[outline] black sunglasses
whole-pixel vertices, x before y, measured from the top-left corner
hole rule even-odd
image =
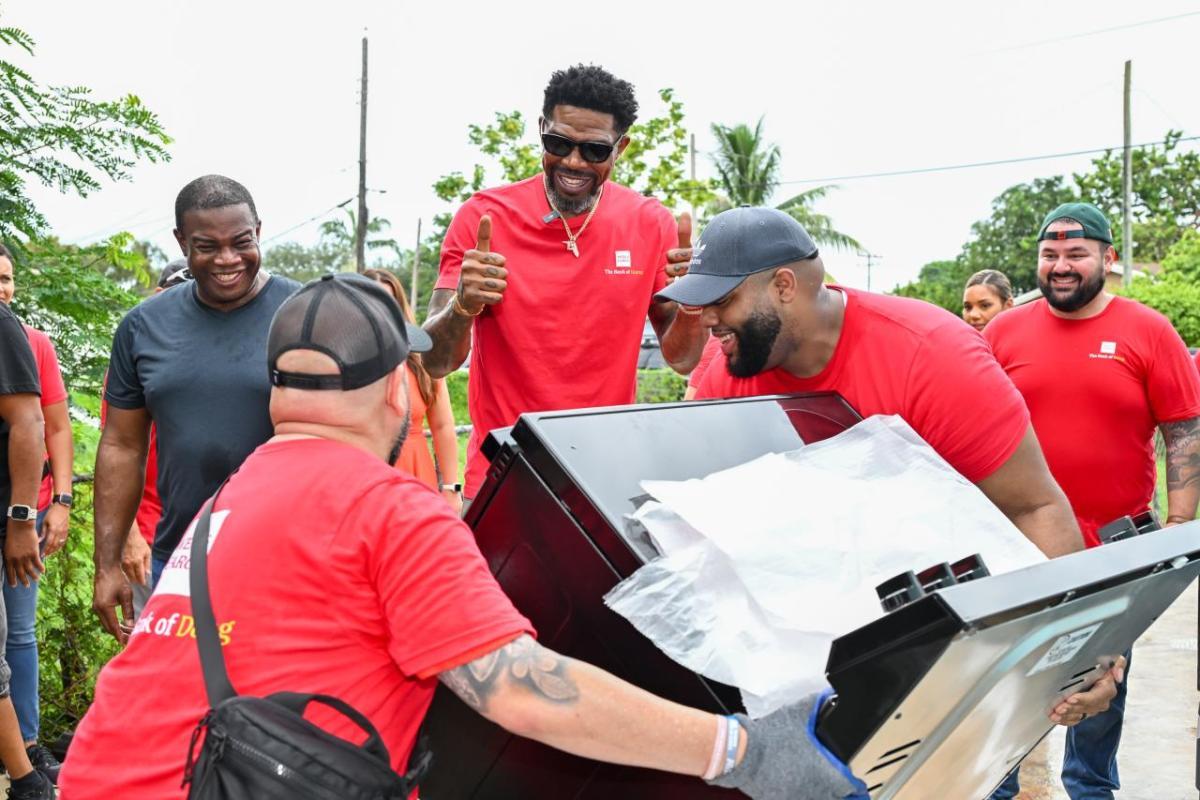
[[[609,159],[616,145],[603,142],[578,142],[563,136],[552,133],[541,133],[541,139],[545,151],[556,157],[567,157],[574,149],[578,148],[580,155],[587,163],[601,163]]]

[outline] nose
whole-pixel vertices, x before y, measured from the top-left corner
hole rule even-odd
[[[582,158],[577,144],[562,160],[562,164],[569,169],[579,172],[587,171],[588,166],[588,162]]]
[[[214,262],[220,265],[235,265],[239,263],[241,258],[236,248],[229,246],[219,247]]]
[[[715,306],[704,306],[700,315],[700,322],[703,327],[711,328],[718,324],[719,320]]]

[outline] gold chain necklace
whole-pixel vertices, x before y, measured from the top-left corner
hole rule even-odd
[[[578,231],[573,234],[563,214],[558,210],[550,196],[549,190],[546,193],[547,201],[564,226],[567,238],[563,243],[568,251],[578,259],[580,255],[577,243],[578,237],[582,235],[597,210],[603,195],[603,188],[602,186],[590,211]]]

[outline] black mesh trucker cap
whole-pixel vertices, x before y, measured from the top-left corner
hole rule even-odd
[[[192,275],[188,267],[188,263],[186,258],[179,258],[168,263],[163,269],[157,284],[158,288],[166,289],[192,279]]]
[[[384,377],[407,358],[409,352],[427,352],[432,344],[427,334],[420,328],[405,321],[399,304],[385,287],[362,275],[346,273],[324,276],[307,284],[281,305],[275,314],[270,328],[267,352],[271,383],[276,386],[312,390],[352,390],[366,386]],[[277,367],[279,357],[290,350],[313,350],[329,356],[340,367],[340,374],[313,374],[280,371]]]

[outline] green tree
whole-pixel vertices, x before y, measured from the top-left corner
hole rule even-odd
[[[753,130],[743,123],[730,127],[713,123],[711,130],[717,141],[717,149],[711,159],[717,172],[716,184],[718,193],[706,209],[710,215],[741,205],[761,206],[768,205],[780,187],[781,151],[777,144],[767,143],[763,136],[763,119],[759,118]],[[776,206],[800,222],[817,243],[840,249],[862,250],[862,245],[852,237],[837,230],[828,216],[815,211],[812,205],[838,187],[827,185],[812,188],[791,197]]]
[[[916,280],[894,290],[894,294],[928,300],[957,314],[961,309],[962,290],[968,277],[981,269],[997,269],[1008,276],[1017,294],[1036,288],[1037,247],[1036,236],[1045,214],[1062,203],[1079,199],[1074,188],[1062,175],[1009,187],[993,200],[991,214],[971,226],[971,237],[955,259],[931,262],[922,268]]]
[[[124,274],[146,275],[146,257],[135,248],[132,235],[123,232],[100,244],[85,246],[66,245],[51,237],[26,242],[17,252],[19,288],[12,305],[15,313],[30,325],[46,332],[54,340],[66,384],[74,392],[97,395],[110,352],[113,333],[122,316],[140,297],[105,275],[107,271],[118,271]]]
[[[344,266],[353,262],[353,251],[347,251],[345,247],[323,240],[311,247],[295,242],[285,242],[271,247],[263,254],[263,265],[269,272],[296,280],[303,283],[314,279],[324,274],[342,271]]]
[[[42,86],[25,70],[3,56],[0,48],[0,241],[20,235],[30,239],[46,232],[46,221],[26,192],[29,178],[64,192],[86,196],[100,187],[100,179],[126,180],[133,165],[140,160],[155,162],[169,159],[166,147],[171,142],[154,114],[133,94],[114,101],[95,101],[86,87]],[[0,27],[0,46],[34,56],[34,41],[28,34],[14,27]]]
[[[1133,257],[1136,262],[1160,262],[1184,231],[1200,229],[1200,151],[1179,149],[1180,131],[1168,131],[1163,144],[1133,150],[1131,154],[1132,179]],[[1118,151],[1109,151],[1093,161],[1091,171],[1074,176],[1082,197],[1100,207],[1113,223],[1115,244],[1122,250],[1123,155]]]
[[[1177,241],[1167,250],[1162,260],[1162,271],[1158,277],[1136,277],[1130,286],[1117,291],[1149,306],[1166,315],[1188,346],[1200,346],[1200,232],[1195,229],[1186,229]]]
[[[354,271],[354,255],[357,232],[357,215],[352,209],[343,209],[343,216],[324,221],[320,227],[320,244],[330,250],[344,252],[346,256],[339,268],[344,271]],[[399,248],[395,239],[383,236],[391,227],[390,221],[382,217],[373,217],[368,220],[365,247],[368,254],[384,252],[396,253]]]

